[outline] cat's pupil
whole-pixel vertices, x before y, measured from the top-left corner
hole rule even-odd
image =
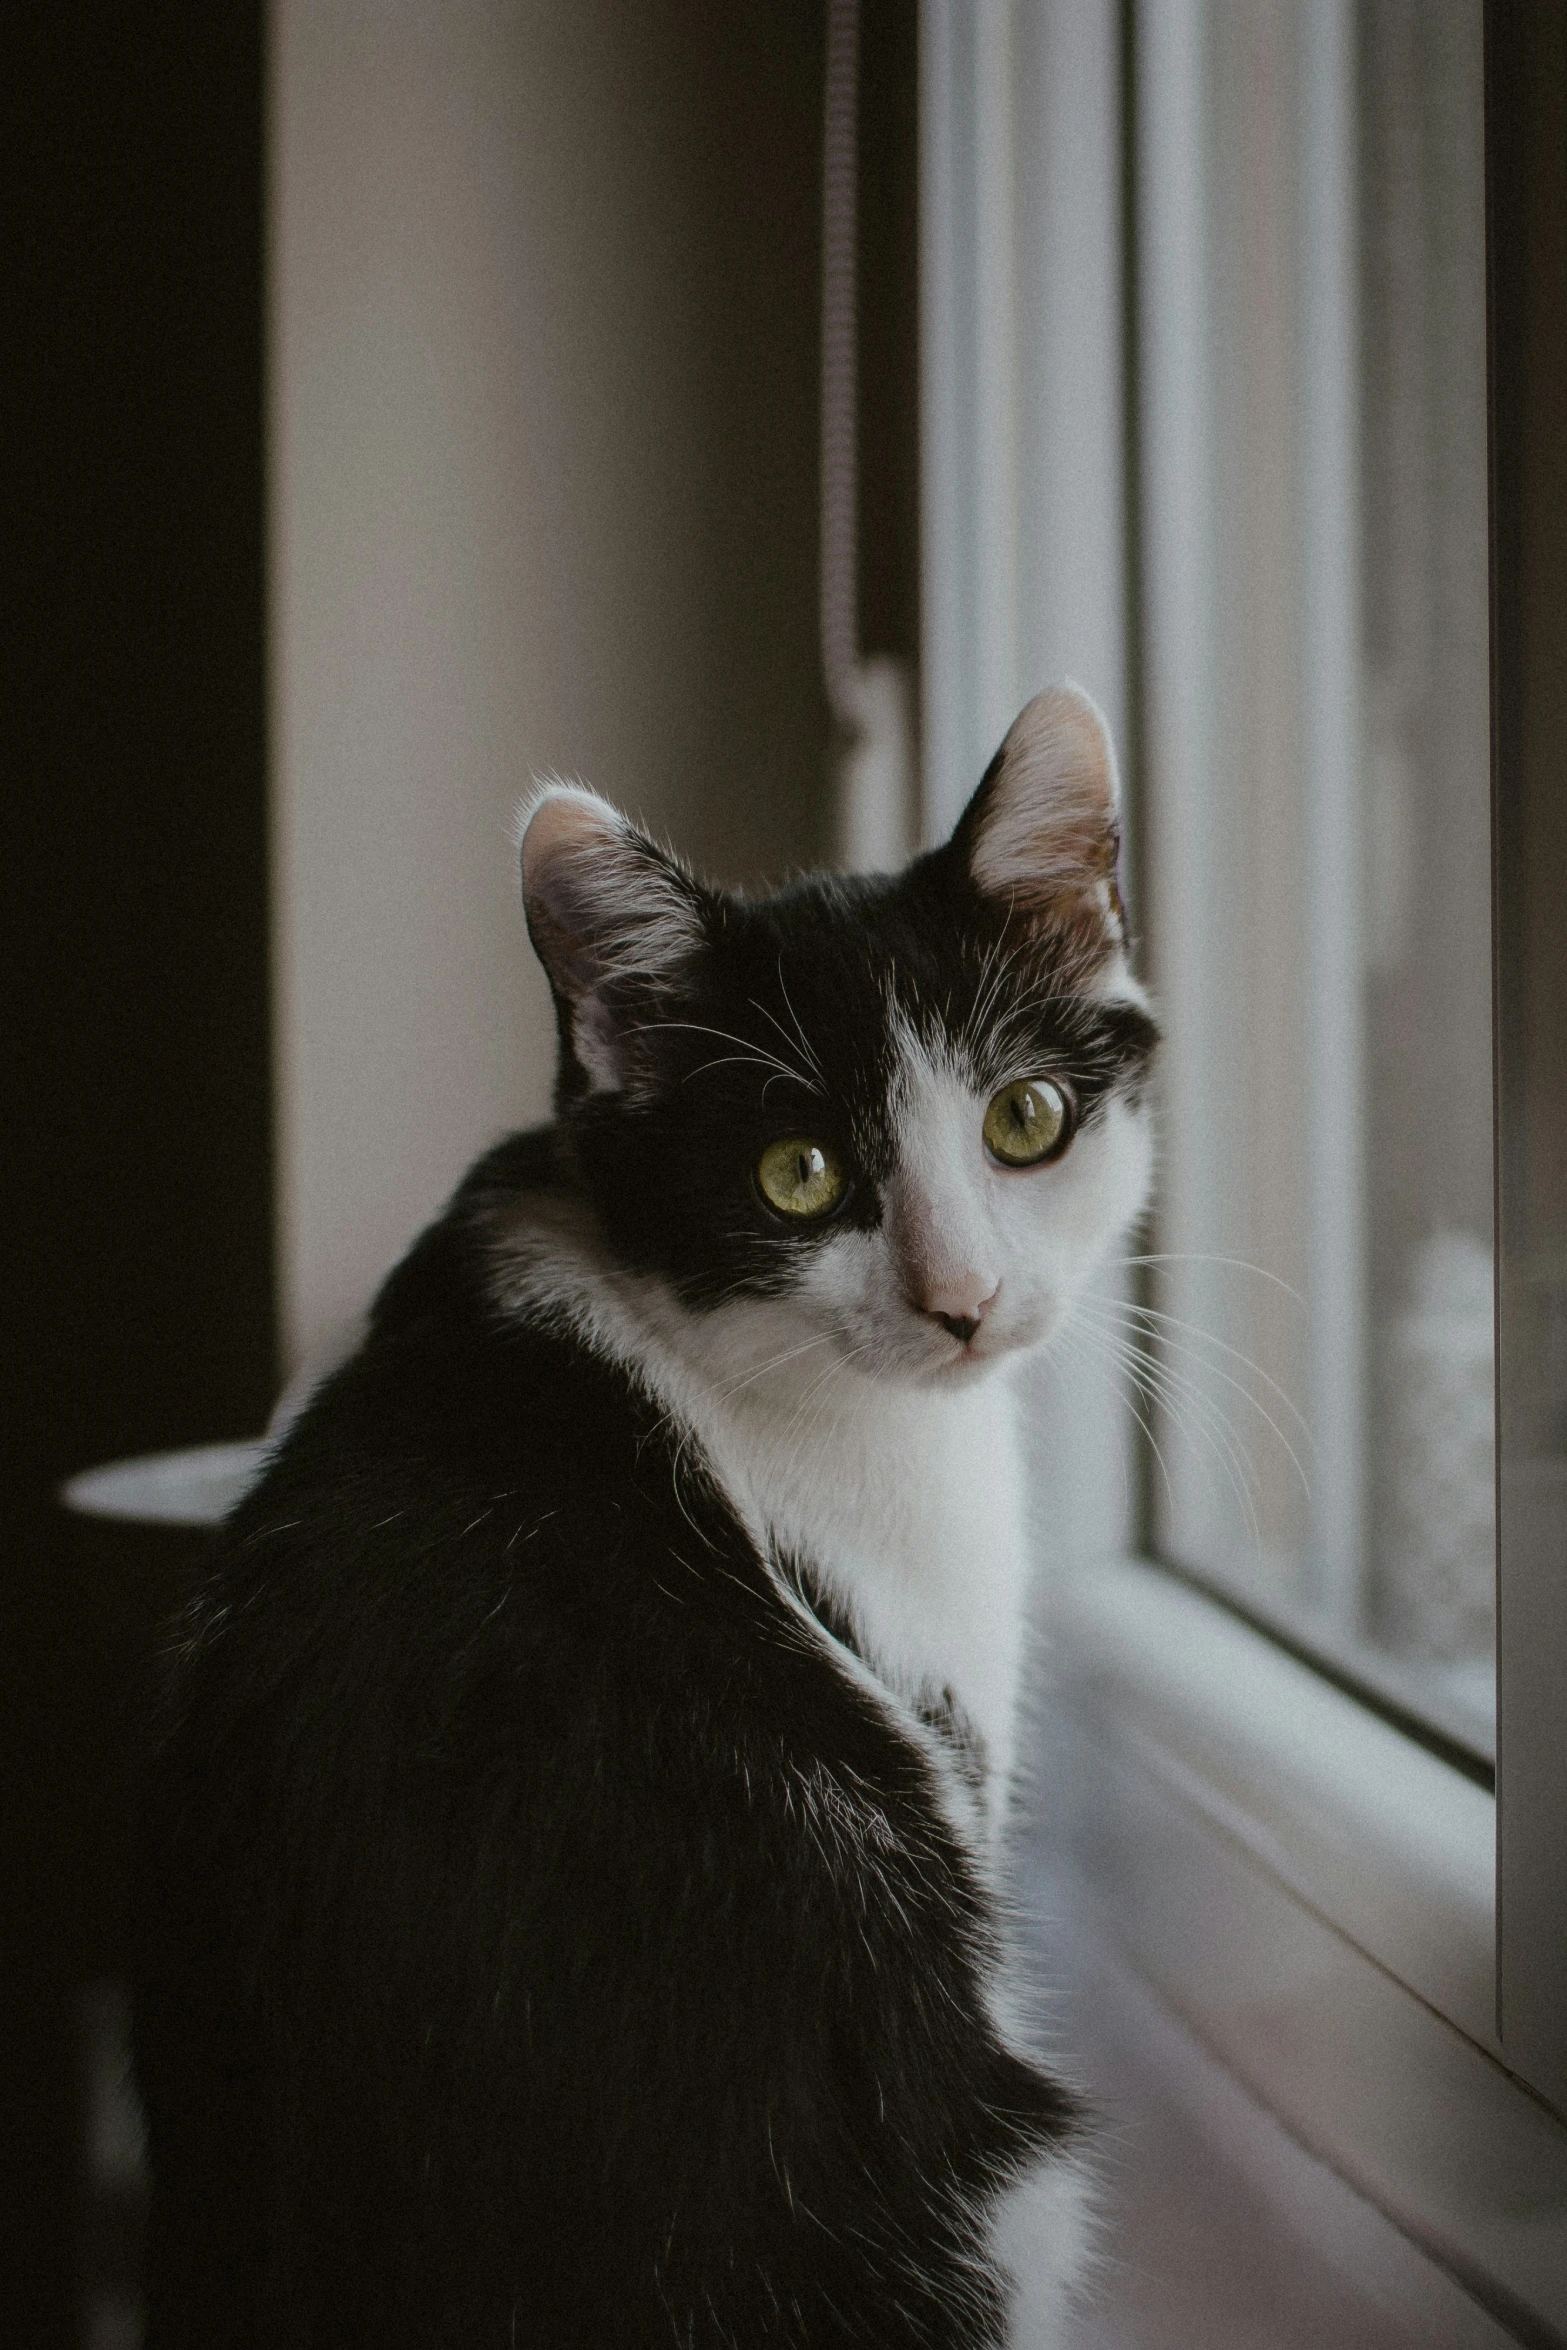
[[[815,1218],[831,1211],[845,1190],[844,1172],[830,1149],[803,1137],[783,1137],[763,1152],[754,1173],[765,1200],[785,1215]]]

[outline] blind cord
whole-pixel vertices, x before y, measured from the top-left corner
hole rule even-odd
[[[826,695],[837,730],[851,734],[859,724],[854,686],[859,664],[858,561],[857,276],[857,110],[860,39],[859,0],[827,0],[827,49],[824,108],[821,321],[820,512],[819,575],[821,656]]]

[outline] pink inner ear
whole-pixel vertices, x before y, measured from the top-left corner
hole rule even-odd
[[[530,934],[557,990],[572,1001],[592,990],[603,969],[606,922],[603,903],[612,865],[625,848],[625,831],[620,819],[610,807],[583,795],[562,793],[543,800],[529,821],[521,845],[522,890]]]
[[[668,980],[702,942],[699,896],[681,868],[607,804],[585,792],[563,790],[542,801],[526,827],[521,852],[523,893],[530,934],[558,994],[574,1005],[622,980],[658,987]]]
[[[559,855],[592,854],[624,836],[623,824],[611,807],[582,793],[556,792],[542,801],[529,820],[521,844],[522,879],[525,898],[543,881],[549,866]]]
[[[975,883],[985,894],[1040,907],[1065,895],[1081,896],[1101,884],[1113,890],[1119,847],[1118,789],[1113,749],[1105,722],[1088,695],[1066,684],[1037,695],[1012,724],[977,812],[968,863]]]

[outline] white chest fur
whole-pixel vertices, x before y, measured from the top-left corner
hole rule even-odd
[[[700,1317],[680,1311],[662,1283],[621,1274],[569,1223],[549,1230],[541,1219],[511,1239],[506,1301],[567,1312],[587,1340],[624,1365],[690,1433],[761,1545],[797,1553],[822,1580],[853,1625],[858,1649],[877,1680],[906,1707],[950,1699],[983,1744],[991,1824],[997,1827],[1015,1756],[1015,1711],[1023,1657],[1028,1581],[1022,1461],[1014,1386],[1005,1365],[971,1384],[920,1387],[861,1372],[789,1305],[739,1301]]]
[[[982,1741],[993,1789],[1004,1787],[1012,1767],[1028,1573],[1016,1405],[1010,1384],[1002,1375],[958,1393],[895,1388],[849,1375],[829,1411],[811,1412],[786,1380],[738,1393],[704,1430],[720,1473],[780,1546],[805,1557],[853,1622],[861,1651],[888,1688],[908,1701],[949,1695]]]

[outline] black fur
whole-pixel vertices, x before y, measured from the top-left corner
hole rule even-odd
[[[492,1151],[383,1288],[365,1346],[317,1395],[227,1529],[220,1563],[180,1632],[168,1733],[148,1814],[138,1905],[136,2048],[154,2168],[148,2350],[503,2350],[734,2344],[981,2345],[1001,2339],[1000,2286],[982,2257],[987,2206],[1030,2159],[1074,2132],[1071,2096],[1001,2043],[981,1995],[998,1932],[979,1873],[944,1814],[925,1752],[833,1657],[699,1466],[676,1477],[676,1432],[628,1375],[498,1301],[496,1237],[532,1197],[584,1201],[619,1259],[663,1273],[690,1304],[779,1285],[807,1235],[782,1229],[747,1177],[767,1135],[831,1118],[855,1179],[843,1214],[875,1221],[884,1147],[888,983],[910,1017],[960,1038],[1004,949],[1013,1034],[1067,1073],[1085,1119],[1111,1086],[1136,1084],[1153,1034],[1142,1013],[1082,996],[1083,944],[1019,936],[936,857],[895,884],[813,884],[756,907],[703,898],[707,946],[670,995],[640,1003],[641,1094],[592,1095],[566,1051],[559,1124]]]
[[[1112,1092],[1137,1097],[1158,1036],[1152,1019],[1133,1002],[1099,999],[1085,987],[1107,949],[1107,936],[1022,921],[978,895],[950,847],[894,878],[813,879],[755,905],[694,889],[704,944],[670,996],[649,1000],[628,986],[620,1004],[632,1052],[650,1073],[647,1101],[587,1092],[563,1017],[559,1105],[578,1174],[617,1259],[668,1278],[686,1304],[699,1307],[746,1290],[764,1294],[794,1281],[799,1255],[825,1233],[783,1225],[758,1198],[750,1172],[767,1140],[802,1128],[838,1145],[852,1173],[843,1217],[873,1227],[890,1156],[891,1011],[918,1033],[959,1052],[982,1091],[1046,1068],[1064,1077],[1086,1123]]]

